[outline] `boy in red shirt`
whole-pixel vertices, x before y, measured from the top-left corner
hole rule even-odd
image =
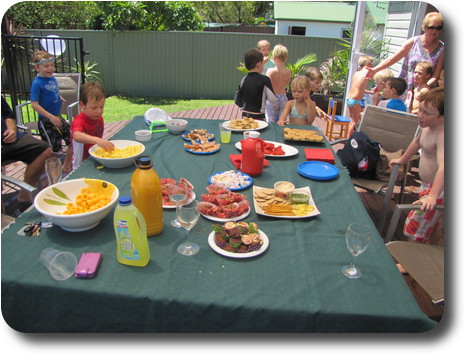
[[[87,82],[81,86],[80,93],[80,101],[79,103],[81,112],[73,120],[71,128],[74,152],[73,157],[73,169],[76,169],[89,155],[89,149],[96,144],[105,150],[110,151],[114,149],[114,145],[109,141],[102,138],[104,130],[104,121],[102,115],[104,110],[105,98],[105,93],[103,88],[98,82]]]

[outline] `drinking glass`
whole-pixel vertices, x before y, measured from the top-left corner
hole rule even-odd
[[[220,137],[221,143],[230,143],[231,137],[231,130],[227,128],[224,124],[225,123],[221,123],[219,124],[220,128]]]
[[[372,235],[372,231],[368,226],[361,224],[353,223],[348,226],[346,233],[346,242],[348,250],[352,253],[352,260],[351,264],[346,266],[342,267],[342,273],[349,278],[355,279],[361,277],[361,273],[360,269],[355,266],[356,257],[363,253],[366,249],[371,239]]]
[[[166,190],[169,196],[170,201],[174,203],[176,205],[176,209],[179,209],[178,208],[182,202],[188,199],[189,191],[187,186],[182,184],[178,185],[173,184],[169,184],[166,186]],[[170,222],[172,226],[179,228],[181,227],[181,225],[177,219],[174,219]]]
[[[48,180],[48,184],[51,185],[58,183],[62,180],[62,166],[61,162],[59,158],[50,158],[45,161],[45,169],[47,176]]]
[[[195,226],[199,219],[200,215],[198,208],[198,201],[194,200],[192,202],[186,205],[180,205],[176,210],[177,219],[178,219],[181,225],[186,231],[186,241],[178,246],[177,251],[183,255],[189,256],[194,255],[199,251],[200,247],[196,244],[189,241],[190,230]]]

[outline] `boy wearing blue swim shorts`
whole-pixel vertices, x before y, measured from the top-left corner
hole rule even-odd
[[[365,92],[369,79],[366,78],[369,71],[368,68],[371,68],[373,65],[373,58],[369,56],[364,55],[359,58],[358,63],[359,69],[353,76],[351,81],[351,85],[350,89],[348,93],[347,104],[349,108],[351,123],[350,121],[348,132],[348,138],[352,135],[360,119],[361,109],[361,101],[364,96]]]

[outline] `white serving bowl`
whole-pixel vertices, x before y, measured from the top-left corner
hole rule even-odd
[[[113,184],[104,180],[83,178],[81,179],[69,180],[52,185],[44,189],[38,194],[34,200],[34,208],[55,225],[59,226],[67,231],[74,232],[78,232],[88,230],[96,226],[103,218],[109,214],[119,197],[119,189]],[[111,196],[111,202],[108,204],[96,210],[80,214],[66,215],[56,213],[63,213],[66,208],[66,204],[71,202],[75,204],[77,195],[86,187],[90,187],[90,192],[94,192],[99,195],[103,194],[104,190]]]
[[[188,123],[189,122],[183,119],[172,119],[165,122],[168,129],[170,133],[175,134],[180,134],[186,130]]]
[[[135,159],[142,154],[145,150],[145,146],[139,142],[135,141],[127,140],[110,140],[114,144],[115,148],[121,149],[125,148],[129,146],[138,145],[142,146],[141,151],[137,154],[133,156],[129,157],[121,158],[102,158],[95,155],[95,151],[100,147],[97,145],[92,146],[89,150],[89,154],[97,161],[105,167],[110,168],[124,168],[133,165]]]
[[[152,132],[148,130],[138,130],[136,131],[135,132],[135,137],[137,141],[147,141],[151,140],[152,136]]]

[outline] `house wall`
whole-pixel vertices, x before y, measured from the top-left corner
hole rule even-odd
[[[336,39],[281,35],[232,33],[194,32],[171,32],[165,31],[153,32],[145,31],[139,32],[77,31],[35,30],[27,32],[36,35],[49,35],[53,34],[63,37],[82,37],[84,44],[84,50],[91,53],[84,58],[91,63],[98,63],[95,70],[99,72],[107,93],[113,95],[173,97],[217,99],[233,99],[238,84],[243,75],[237,68],[243,60],[243,55],[245,51],[256,46],[257,40],[266,39],[273,45],[280,43],[289,48],[289,62],[292,63],[310,53],[315,53],[319,59],[310,66],[319,67],[338,46]]]
[[[275,34],[280,35],[289,35],[289,28],[292,26],[298,26],[306,28],[306,36],[316,37],[323,38],[342,38],[343,30],[347,30],[351,27],[349,23],[332,22],[320,22],[314,21],[314,22],[291,20],[277,20],[276,23]]]
[[[421,27],[427,4],[420,2],[400,1],[398,2],[391,2],[389,8],[385,29],[385,33],[384,37],[386,41],[390,41],[387,47],[387,52],[385,57],[389,57],[399,50],[403,43],[408,39],[421,33]],[[390,67],[390,68],[396,75],[400,72],[403,61],[403,58],[400,61]]]

